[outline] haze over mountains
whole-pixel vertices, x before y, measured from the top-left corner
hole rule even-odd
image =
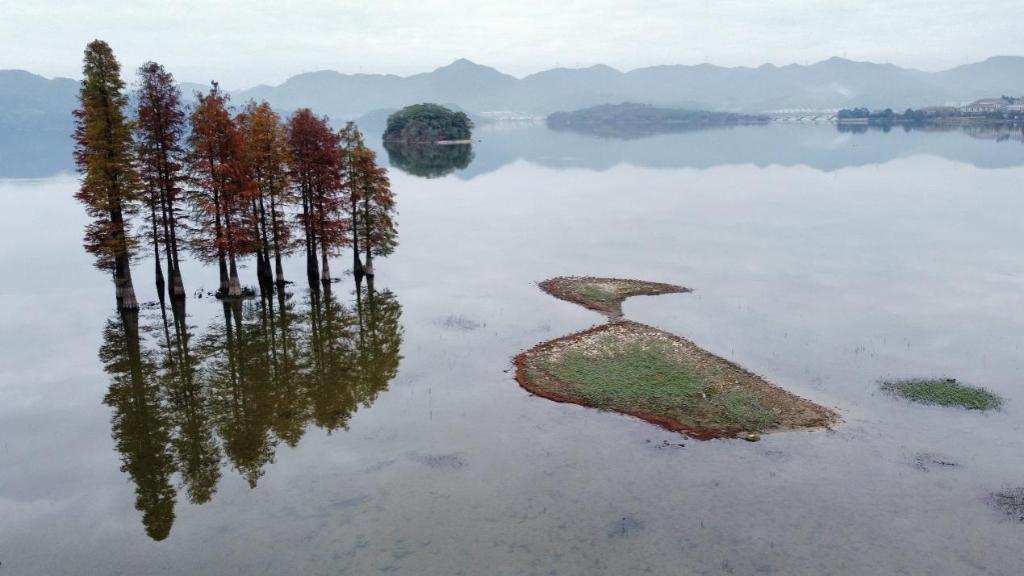
[[[492,68],[461,59],[433,71],[405,77],[379,74],[345,74],[323,71],[300,74],[277,86],[260,86],[231,93],[236,105],[251,99],[265,99],[284,113],[306,105],[337,120],[357,118],[368,113],[424,101],[455,105],[469,112],[512,111],[540,115],[609,103],[634,102],[675,107],[744,112],[762,112],[790,108],[891,107],[895,109],[959,102],[1002,95],[1024,95],[1024,57],[999,56],[939,72],[927,72],[890,65],[833,58],[815,64],[727,68],[709,64],[656,66],[623,72],[601,65],[579,69],[555,68],[517,79]],[[21,70],[0,70],[0,129],[9,135],[62,137],[70,133],[71,119],[78,87],[76,81],[64,78],[47,79]],[[203,85],[182,84],[186,95]]]
[[[262,86],[236,93],[237,98],[264,98],[284,110],[308,105],[334,116],[354,117],[377,108],[394,108],[421,101],[453,103],[473,112],[508,110],[544,115],[553,112],[627,101],[676,107],[752,112],[762,112],[788,108],[892,107],[902,109],[1009,94],[1024,94],[1024,57],[1001,56],[939,72],[926,72],[890,65],[832,58],[809,66],[798,65],[725,68],[708,64],[692,66],[679,65],[650,67],[623,72],[601,65],[579,69],[555,68],[520,79],[463,59],[430,72],[406,77],[365,74],[348,75],[330,71],[300,74],[275,87]]]

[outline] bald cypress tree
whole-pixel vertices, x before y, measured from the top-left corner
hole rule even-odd
[[[242,293],[237,267],[237,258],[254,251],[253,216],[249,207],[255,188],[247,162],[246,143],[234,117],[229,110],[229,100],[214,81],[208,94],[197,94],[198,102],[191,115],[191,127],[189,159],[193,184],[190,196],[195,232],[192,243],[194,252],[204,261],[218,261],[220,276],[219,297],[240,297]]]
[[[338,250],[347,244],[348,223],[343,214],[343,178],[341,160],[340,136],[331,129],[327,117],[318,117],[308,108],[298,110],[292,115],[287,124],[292,180],[302,201],[302,210],[299,216],[303,231],[307,257],[307,274],[311,287],[315,288],[318,276],[325,286],[331,283],[329,257],[337,254]],[[319,265],[317,261],[318,253],[321,259]]]
[[[290,224],[287,220],[285,210],[289,205],[298,203],[289,179],[288,133],[280,119],[267,102],[250,102],[238,117],[238,123],[247,144],[248,163],[256,184],[252,210],[255,215],[257,246],[257,258],[261,287],[272,282],[275,272],[278,285],[285,285],[282,258],[293,250]],[[271,271],[271,254],[273,254],[275,271]]]
[[[391,254],[397,244],[396,214],[395,199],[386,170],[377,164],[375,152],[365,146],[362,135],[356,127],[350,123],[341,132],[344,149],[343,157],[348,180],[350,226],[353,232],[353,243],[356,254],[354,271],[357,278],[374,275],[373,255],[384,256]],[[360,241],[365,254],[365,263],[361,264],[358,256]]]
[[[83,203],[92,221],[87,225],[84,240],[85,248],[96,257],[96,267],[111,272],[115,283],[118,306],[123,309],[137,309],[138,305],[132,282],[129,260],[136,242],[130,235],[126,219],[136,207],[139,189],[139,180],[135,169],[131,128],[125,114],[128,101],[124,93],[124,83],[120,77],[120,67],[109,45],[102,41],[96,40],[87,45],[84,56],[83,76],[79,96],[79,108],[75,110],[75,161],[83,180],[75,197]]]
[[[180,90],[176,85],[173,76],[158,63],[148,62],[138,69],[138,96],[137,119],[135,127],[140,174],[144,185],[144,198],[148,208],[149,230],[153,246],[158,291],[162,292],[164,283],[160,262],[160,246],[163,245],[170,279],[169,294],[175,298],[185,298],[185,292],[180,272],[178,244],[178,218],[181,207],[184,153],[182,141],[186,126],[186,117],[181,102]]]

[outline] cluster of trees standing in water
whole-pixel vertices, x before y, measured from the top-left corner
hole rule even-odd
[[[136,503],[148,536],[159,541],[169,536],[178,494],[171,481],[176,477],[190,502],[200,505],[212,499],[227,461],[254,487],[281,442],[294,447],[311,424],[329,432],[343,428],[359,406],[369,406],[397,374],[401,342],[400,305],[391,291],[374,291],[373,257],[390,253],[396,245],[395,204],[387,174],[352,123],[337,131],[307,108],[298,110],[285,121],[265,102],[249,102],[237,113],[216,83],[187,109],[172,75],[156,62],[141,66],[135,93],[130,99],[111,48],[98,39],[87,46],[75,130],[75,160],[83,179],[77,195],[91,218],[85,233],[85,247],[115,280],[118,314],[106,322],[99,357],[111,381],[104,402],[112,408],[112,433],[124,470],[136,486]],[[188,322],[180,258],[186,250],[201,261],[218,264],[223,314],[199,334]],[[130,261],[143,250],[153,255],[159,307],[140,312],[132,281]],[[329,260],[350,246],[354,254],[355,302],[343,304],[332,293]],[[301,304],[286,289],[282,258],[304,249],[310,290]],[[261,298],[247,300],[238,276],[239,260],[254,255]]]
[[[79,107],[75,112],[76,163],[83,179],[77,196],[92,218],[85,235],[85,248],[97,257],[97,266],[112,273],[120,309],[138,308],[129,264],[142,245],[152,247],[158,292],[162,301],[165,288],[172,299],[186,296],[178,258],[186,249],[204,262],[217,262],[220,274],[219,297],[235,298],[244,295],[238,274],[238,259],[254,255],[260,290],[266,294],[285,283],[281,258],[304,248],[311,289],[331,282],[329,260],[350,245],[354,253],[353,270],[357,280],[373,275],[373,256],[390,254],[396,244],[395,203],[387,175],[352,122],[338,132],[309,109],[299,109],[284,122],[267,102],[250,102],[236,113],[216,83],[187,111],[173,76],[157,63],[150,62],[139,68],[136,102],[131,109],[117,61],[107,43],[97,40],[86,46]],[[161,259],[166,263],[170,282],[165,282]]]

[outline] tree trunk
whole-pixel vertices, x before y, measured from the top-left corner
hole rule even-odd
[[[228,274],[227,261],[223,250],[219,250],[218,258],[219,278],[219,284],[218,295],[226,295],[229,290],[229,278]]]
[[[165,280],[160,259],[159,238],[159,231],[156,210],[156,202],[151,198],[149,203],[151,212],[152,241],[154,253],[155,279],[156,289],[160,302],[164,302]]]
[[[321,245],[322,270],[321,275],[321,280],[323,284],[329,285],[332,281],[331,275],[330,273],[328,257],[326,249]]]
[[[271,205],[271,221],[274,252],[275,266],[275,277],[277,286],[283,286],[285,283],[280,244],[281,240],[280,235],[281,234],[277,217],[276,200],[272,194],[270,199]]]
[[[328,259],[328,246],[325,240],[324,227],[325,229],[325,212],[323,204],[322,195],[318,202],[318,216],[321,262],[321,282],[327,287],[331,282],[331,278]]]
[[[139,307],[134,290],[130,269],[130,260],[127,239],[125,234],[123,217],[119,200],[115,201],[114,205],[110,210],[110,220],[114,226],[115,242],[119,249],[114,259],[115,296],[119,308],[123,310],[133,310]]]
[[[371,278],[374,276],[374,272],[372,260],[371,224],[371,221],[369,215],[369,198],[364,198],[364,222],[365,232],[364,239],[366,258],[364,270],[365,275]]]
[[[230,268],[229,273],[229,281],[226,295],[229,297],[240,297],[242,293],[238,275],[235,250],[235,245],[232,230],[233,230],[229,212],[225,210],[224,223],[227,236],[227,250]]]
[[[168,200],[167,196],[162,183],[159,200],[160,206],[160,219],[164,242],[164,251],[168,268],[168,275],[171,281],[168,285],[168,294],[171,298],[175,298],[173,285],[175,276],[174,267],[171,251],[171,237],[169,229],[169,220],[167,204]],[[161,302],[163,302],[162,293],[161,289]]]
[[[303,193],[303,220],[305,236],[307,263],[307,278],[311,286],[317,283],[319,272],[316,254],[316,241],[312,223],[313,218],[312,209],[311,187],[307,185]]]
[[[237,269],[235,253],[229,253],[230,269],[229,285],[227,293],[228,297],[240,297],[242,293]]]
[[[177,261],[177,250],[174,230],[173,207],[168,193],[162,193],[161,206],[164,235],[164,241],[165,253],[170,279],[168,291],[172,299],[186,297]]]
[[[318,283],[320,273],[316,253],[316,240],[314,238],[310,240],[311,251],[307,255],[307,277],[311,285]]]
[[[180,271],[176,264],[172,272],[170,292],[171,291],[172,298],[177,299],[182,299],[186,296],[182,278]]]
[[[133,285],[130,271],[128,254],[126,252],[115,257],[115,293],[118,307],[123,310],[134,310],[139,308]]]
[[[155,262],[155,282],[158,299],[162,304],[165,300],[165,296],[164,292],[165,288],[165,279],[163,273],[161,264],[159,258],[158,250],[154,256]]]
[[[362,263],[360,259],[360,252],[358,238],[358,204],[354,193],[351,200],[351,209],[352,219],[351,223],[353,251],[354,258],[353,265],[353,272],[358,282],[363,276],[364,272]]]
[[[266,261],[263,256],[263,249],[264,235],[261,229],[261,223],[259,217],[259,210],[255,196],[250,201],[250,207],[253,217],[253,236],[256,240],[256,245],[255,249],[257,278],[261,291],[268,286],[267,277],[269,273],[269,261]]]
[[[226,295],[229,290],[229,281],[228,272],[223,243],[223,231],[221,217],[220,195],[216,191],[214,196],[215,212],[215,236],[217,247],[217,252],[220,284],[218,292],[219,295]]]
[[[186,295],[181,274],[179,261],[176,228],[176,217],[174,211],[174,202],[168,194],[167,205],[167,215],[165,218],[165,225],[167,230],[166,243],[168,252],[169,268],[171,271],[171,283],[170,283],[172,299],[179,298],[185,298]]]
[[[273,272],[270,267],[269,244],[270,239],[268,233],[265,202],[264,195],[261,191],[258,197],[259,225],[261,236],[261,254],[264,266],[264,275],[263,282],[268,286],[273,285]]]

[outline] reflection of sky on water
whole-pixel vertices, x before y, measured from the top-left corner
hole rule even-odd
[[[216,497],[202,506],[179,500],[169,538],[157,543],[147,536],[111,433],[112,408],[102,403],[111,381],[96,355],[114,302],[109,280],[79,248],[84,215],[73,199],[74,177],[0,182],[0,266],[11,276],[0,288],[0,550],[1,569],[15,574],[112,573],[190,574],[374,573],[429,574],[546,573],[581,574],[677,573],[798,574],[1016,574],[1020,565],[1020,529],[984,504],[988,493],[1021,483],[1022,455],[1024,284],[1020,221],[1024,167],[997,168],[1021,148],[1014,142],[981,141],[959,133],[852,134],[845,148],[822,150],[837,134],[826,127],[767,127],[755,136],[741,129],[629,141],[594,141],[570,135],[542,136],[530,148],[525,132],[478,133],[477,158],[459,177],[423,179],[391,171],[398,202],[400,243],[394,255],[376,262],[378,287],[401,297],[403,336],[398,374],[370,405],[355,410],[344,429],[309,428],[296,447],[279,446],[254,490],[240,471],[225,464]],[[564,273],[632,277],[683,284],[694,293],[627,300],[627,316],[685,337],[807,398],[839,409],[845,421],[834,431],[766,435],[760,443],[721,441],[697,443],[633,419],[530,397],[511,379],[509,359],[530,345],[602,322],[601,316],[544,295],[533,282]],[[988,387],[1008,399],[1004,412],[985,414],[910,405],[878,394],[878,378],[943,374]],[[190,322],[201,328],[224,318],[219,302],[189,299]],[[216,271],[188,262],[183,272],[188,292],[216,285]],[[133,269],[140,301],[154,300],[151,263],[142,260]],[[924,471],[915,466],[924,452],[961,465]],[[304,278],[302,258],[288,261],[287,278]],[[339,285],[339,299],[352,302],[348,276]],[[829,171],[798,159],[831,159]],[[245,283],[256,283],[252,265],[241,272]],[[753,157],[789,158],[760,166]],[[780,151],[758,151],[772,141]]]

